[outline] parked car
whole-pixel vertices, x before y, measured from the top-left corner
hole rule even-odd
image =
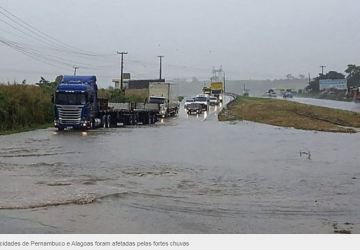
[[[200,103],[192,102],[194,103],[190,103],[187,107],[187,114],[191,115],[192,114],[201,114],[203,110],[202,105]]]

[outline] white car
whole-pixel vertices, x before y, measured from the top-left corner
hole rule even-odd
[[[214,96],[210,96],[209,99],[209,104],[212,105],[218,105],[219,103],[219,102],[218,98]]]
[[[188,105],[195,102],[194,98],[188,98],[185,100],[184,107],[186,110],[188,106]]]
[[[199,95],[195,97],[195,99],[194,97],[195,103],[199,103],[202,107],[202,109],[206,111],[208,110],[209,102],[209,98],[207,96],[203,95]]]

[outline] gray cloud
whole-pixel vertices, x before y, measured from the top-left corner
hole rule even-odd
[[[319,65],[326,64],[328,69],[342,71],[348,63],[360,63],[358,59],[360,39],[357,29],[360,25],[358,14],[360,9],[360,2],[353,0],[319,0],[315,1],[273,0],[225,0],[221,1],[207,0],[86,0],[70,1],[26,0],[3,0],[0,5],[44,32],[68,44],[80,49],[101,54],[114,54],[107,57],[89,57],[60,53],[45,49],[44,45],[26,36],[19,36],[17,31],[0,21],[0,38],[19,42],[48,56],[58,56],[68,62],[68,66],[61,65],[53,66],[30,58],[1,44],[0,81],[27,79],[31,81],[38,80],[41,75],[51,78],[58,74],[72,74],[71,64],[85,64],[89,66],[80,68],[79,74],[96,74],[106,86],[111,79],[119,74],[119,59],[115,54],[116,50],[128,50],[125,69],[139,78],[157,76],[158,66],[157,55],[164,55],[164,73],[167,78],[196,76],[202,78],[208,77],[213,66],[222,65],[232,79],[278,78],[290,73],[297,74],[310,72],[313,76],[320,71]],[[6,20],[5,16],[0,16],[0,20]]]

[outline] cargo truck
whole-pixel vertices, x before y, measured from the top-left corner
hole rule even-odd
[[[221,103],[222,101],[222,100],[224,92],[224,86],[223,82],[219,81],[220,82],[211,82],[211,87],[210,85],[211,91],[211,95],[215,96]]]
[[[160,80],[133,80],[129,82],[129,87],[125,91],[125,96],[129,98],[135,98],[145,100],[149,103],[160,104],[160,110],[158,115],[162,117],[166,117],[175,116],[178,112],[180,104],[177,98],[175,98],[174,92],[173,85],[169,83],[166,83],[164,79]]]
[[[204,86],[202,90],[203,94],[210,95],[211,95],[211,88],[209,87]]]
[[[157,116],[160,111],[160,105],[147,103],[109,103],[107,99],[98,98],[97,94],[98,90],[96,80],[96,76],[63,76],[61,81],[56,88],[54,98],[54,115],[55,113],[54,126],[59,130],[63,130],[67,128],[82,129],[89,129],[104,126],[104,127],[117,126],[118,124],[127,125],[134,125],[139,123],[146,124],[151,124],[157,122]]]
[[[149,91],[148,102],[151,103],[155,103],[160,104],[160,110],[159,114],[161,117],[165,117],[174,116],[178,114],[179,106],[179,101],[175,99],[173,92],[174,92],[172,87],[170,83],[160,82],[152,82],[150,83],[149,84]]]

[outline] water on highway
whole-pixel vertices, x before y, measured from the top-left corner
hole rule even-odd
[[[297,97],[292,98],[294,99],[289,99],[287,100],[292,100],[298,102],[306,104],[310,104],[313,105],[326,107],[339,109],[351,111],[356,112],[360,112],[360,103],[351,102],[339,101],[329,100],[323,99],[305,98]]]
[[[0,137],[0,233],[330,233],[341,230],[349,230],[354,233],[360,233],[360,189],[359,148],[360,134],[346,134],[324,133],[283,128],[243,121],[235,122],[218,122],[217,117],[220,108],[212,108],[205,114],[190,117],[182,110],[178,117],[165,120],[156,125],[92,130],[87,132],[71,131],[59,133],[53,128]]]

